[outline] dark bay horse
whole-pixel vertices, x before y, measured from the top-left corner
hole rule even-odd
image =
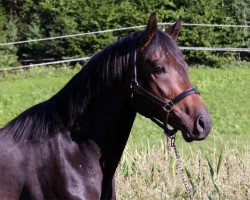
[[[62,90],[48,100],[38,104],[28,109],[11,121],[4,127],[0,129],[0,199],[115,199],[114,174],[126,144],[137,111],[161,125],[167,135],[172,135],[174,131],[167,129],[167,124],[182,132],[183,137],[188,142],[205,139],[211,130],[211,120],[198,92],[191,84],[188,77],[188,67],[182,56],[175,41],[181,28],[181,20],[177,22],[165,32],[158,30],[155,14],[152,14],[149,18],[146,30],[133,33],[126,38],[121,39],[105,48],[90,59],[86,66],[69,81]]]

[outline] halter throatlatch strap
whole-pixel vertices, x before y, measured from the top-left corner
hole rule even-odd
[[[165,135],[166,135],[172,138],[178,130],[179,129],[175,128],[171,130],[168,128],[168,124],[169,116],[173,106],[188,96],[192,94],[200,94],[198,90],[195,88],[191,88],[179,94],[169,101],[167,101],[167,102],[156,96],[147,90],[142,87],[138,82],[137,77],[136,53],[136,48],[135,47],[132,54],[132,58],[130,59],[131,65],[131,85],[130,83],[131,91],[131,98],[133,102],[134,95],[141,95],[145,97],[150,101],[155,104],[159,106],[163,109],[166,114],[165,119],[163,122],[156,118],[152,116],[153,117],[147,117],[149,118],[155,123],[162,128],[163,128]]]
[[[181,93],[175,97],[171,100],[167,102],[159,98],[143,88],[137,83],[133,83],[135,84],[132,84],[132,89],[134,94],[141,95],[145,97],[149,100],[155,104],[156,104],[162,108],[166,114],[164,123],[162,122],[156,118],[154,117],[149,117],[152,121],[162,128],[163,128],[164,132],[167,136],[172,136],[179,130],[175,128],[171,130],[168,127],[168,122],[170,113],[172,110],[173,106],[188,96],[192,94],[199,94],[199,91],[195,88],[191,88]]]

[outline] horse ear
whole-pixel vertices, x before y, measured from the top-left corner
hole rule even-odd
[[[177,22],[166,30],[166,31],[174,40],[178,40],[177,39],[178,36],[182,26],[182,21],[180,17]]]
[[[144,45],[148,43],[149,41],[150,43],[150,41],[154,35],[156,30],[157,30],[157,23],[156,14],[154,11],[150,16],[148,20],[148,21],[145,32],[145,37],[144,37],[142,42],[143,44]]]

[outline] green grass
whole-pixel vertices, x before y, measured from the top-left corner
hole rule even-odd
[[[57,69],[51,68],[37,68],[32,70],[28,72],[23,72],[15,74],[2,74],[2,78],[0,81],[0,127],[16,116],[21,112],[35,104],[36,104],[49,98],[62,88],[66,83],[77,71],[66,68]],[[1,78],[1,73],[0,77]]]
[[[212,131],[207,140],[200,142],[194,142],[190,144],[185,143],[179,133],[177,136],[177,143],[180,148],[201,148],[208,148],[215,143],[220,148],[221,144],[228,143],[230,147],[237,143],[241,143],[241,148],[245,148],[249,143],[250,125],[249,127],[250,111],[250,69],[247,65],[244,67],[240,67],[224,69],[200,68],[190,68],[189,73],[194,86],[198,87],[209,112],[212,116],[213,126]],[[2,126],[25,109],[50,97],[58,91],[78,70],[63,68],[59,69],[49,68],[38,68],[30,71],[14,74],[0,74],[0,107],[0,126]],[[129,145],[132,146],[134,145],[144,147],[147,140],[151,144],[159,144],[164,138],[161,130],[149,120],[143,117],[138,115],[132,130],[131,136],[129,140]]]
[[[250,183],[249,171],[250,161],[249,153],[250,149],[250,128],[249,124],[250,114],[250,65],[246,63],[244,67],[234,67],[217,69],[197,67],[190,69],[189,73],[194,86],[198,87],[203,99],[212,118],[213,124],[212,131],[206,140],[199,142],[187,143],[182,139],[181,134],[177,135],[177,146],[182,156],[183,162],[187,169],[187,174],[189,178],[188,182],[195,192],[195,199],[201,199],[205,194],[205,199],[249,199]],[[142,116],[138,115],[135,122],[123,157],[120,164],[118,172],[118,192],[120,199],[170,199],[173,197],[180,199],[187,198],[183,186],[177,173],[176,174],[175,162],[173,158],[166,157],[165,138],[160,129],[149,120]],[[30,71],[14,74],[0,73],[0,126],[2,126],[25,109],[37,103],[47,99],[57,92],[77,71],[65,68],[60,69],[42,68],[37,68]]]

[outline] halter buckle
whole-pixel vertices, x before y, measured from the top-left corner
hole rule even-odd
[[[172,109],[173,105],[171,102],[169,102],[165,104],[163,108],[167,113],[170,113]]]

